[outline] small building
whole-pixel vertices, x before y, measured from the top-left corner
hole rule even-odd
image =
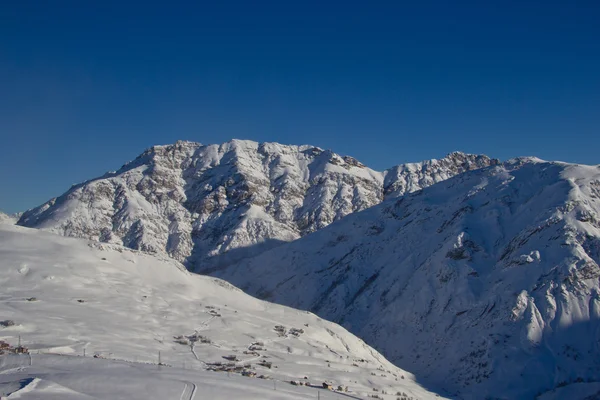
[[[257,374],[253,371],[244,370],[243,372],[242,370],[242,375],[244,376],[253,378],[256,377]]]
[[[11,350],[10,346],[7,342],[3,341],[0,340],[0,355],[5,354],[3,353],[10,352]]]
[[[272,367],[272,362],[269,362],[265,360],[260,360],[262,361],[258,362],[258,365],[261,366],[271,369]]]
[[[14,353],[17,354],[25,354],[29,353],[28,349],[26,347],[22,346],[16,346],[18,347],[14,348]]]
[[[326,382],[323,382],[322,385],[323,388],[329,390],[333,390],[333,386],[330,384]]]

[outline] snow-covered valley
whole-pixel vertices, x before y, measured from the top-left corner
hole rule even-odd
[[[0,356],[0,395],[12,399],[227,399],[236,398],[253,399],[364,398],[375,393],[386,399],[397,399],[396,393],[406,393],[401,398],[425,399],[437,397],[417,384],[413,375],[396,367],[362,341],[342,328],[312,314],[254,299],[229,284],[218,279],[190,274],[180,263],[168,258],[162,259],[118,246],[63,237],[37,230],[2,224],[0,231],[0,339],[16,347],[19,338],[30,354]],[[321,389],[326,382],[339,392]]]

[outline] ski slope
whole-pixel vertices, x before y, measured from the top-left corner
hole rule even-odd
[[[322,391],[321,398],[364,398],[375,393],[386,399],[396,399],[396,393],[405,393],[407,398],[426,399],[437,397],[419,385],[413,375],[394,366],[373,349],[341,327],[309,313],[255,299],[219,279],[192,275],[173,259],[162,259],[118,246],[62,237],[47,232],[4,224],[0,228],[0,321],[13,320],[15,325],[0,327],[0,339],[16,345],[20,335],[23,344],[30,349],[31,356],[0,355],[0,393],[10,399],[113,399],[117,398],[138,399],[246,399],[317,398],[317,388],[291,386],[290,379],[321,387],[323,382],[349,388],[346,394]],[[266,379],[251,378],[232,373],[207,371],[214,362],[232,363],[248,372],[264,375]],[[223,356],[234,356],[236,361],[225,360]],[[165,366],[157,366],[159,357]]]

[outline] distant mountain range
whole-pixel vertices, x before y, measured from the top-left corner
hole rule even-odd
[[[311,146],[288,146],[272,143],[233,140],[220,145],[203,145],[191,142],[178,142],[173,145],[152,147],[117,171],[73,187],[63,195],[23,214],[18,225],[45,229],[67,236],[81,237],[116,244],[152,253],[165,254],[185,263],[192,270],[204,272],[236,261],[318,230],[351,213],[368,208],[386,199],[412,192],[466,171],[499,163],[485,156],[452,153],[443,159],[400,165],[381,172],[372,170],[353,158],[340,156],[330,151]]]

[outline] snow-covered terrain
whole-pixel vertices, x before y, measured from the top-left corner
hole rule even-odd
[[[407,398],[424,399],[437,397],[417,384],[413,375],[394,366],[361,340],[340,327],[309,313],[255,299],[219,279],[190,274],[180,263],[168,258],[162,259],[118,246],[68,238],[41,231],[4,224],[0,228],[0,338],[16,347],[20,336],[22,344],[30,349],[30,355],[0,355],[0,395],[12,399],[233,399],[316,399],[318,388],[290,385],[290,380],[322,387],[323,382],[349,389],[342,393],[320,390],[321,399],[364,398],[375,393],[386,399]],[[208,369],[224,369],[229,363],[238,373],[212,372]],[[268,376],[263,379],[242,376],[239,372]],[[165,366],[157,366],[159,357]]]
[[[12,215],[4,213],[0,211],[0,224],[6,224],[4,223],[11,224],[16,224],[16,223],[20,217],[20,214],[12,214]]]
[[[174,271],[184,275],[167,256],[185,263],[189,269],[218,276],[264,299],[307,310],[343,325],[431,387],[465,398],[529,399],[539,394],[545,399],[572,397],[574,393],[596,394],[600,377],[600,168],[523,158],[501,163],[483,156],[452,153],[443,159],[400,165],[378,173],[353,159],[310,146],[295,146],[235,140],[218,146],[187,142],[151,148],[118,171],[70,188],[67,193],[23,214],[18,224],[102,242],[105,249],[120,245],[161,256],[160,268],[170,265],[164,279]],[[197,309],[181,301],[180,321]],[[200,289],[190,284],[188,296]],[[373,375],[357,372],[363,379]],[[222,326],[212,331],[218,336]]]
[[[351,157],[345,157],[311,146],[289,146],[273,143],[234,140],[220,145],[203,145],[192,142],[178,142],[172,145],[153,147],[117,171],[73,187],[65,194],[25,213],[19,221],[20,225],[45,229],[64,235],[118,244],[148,252],[168,255],[187,264],[190,269],[204,273],[316,231],[349,214],[378,204],[385,198],[415,191],[465,171],[498,163],[488,157],[453,153],[442,159],[397,166],[383,172],[374,171]]]
[[[600,167],[547,162],[532,158],[521,158],[499,165],[462,174],[419,191],[351,215],[312,234],[214,273],[250,293],[269,300],[307,310],[340,324],[369,343],[398,365],[407,368],[434,385],[467,398],[531,399],[537,394],[556,389],[543,398],[555,398],[553,393],[597,393],[600,371]]]
[[[305,400],[309,399],[338,400],[363,398],[351,393],[341,393],[313,387],[295,386],[279,381],[247,378],[240,375],[202,371],[173,366],[167,367],[141,363],[86,357],[70,357],[51,354],[39,354],[35,353],[28,356],[10,356],[0,357],[0,396],[9,395],[1,399],[44,400],[84,400],[101,399],[112,400],[116,399],[139,400],[229,400],[233,399],[248,400]],[[378,395],[384,398],[398,398],[393,396]],[[407,393],[399,398],[411,398]]]

